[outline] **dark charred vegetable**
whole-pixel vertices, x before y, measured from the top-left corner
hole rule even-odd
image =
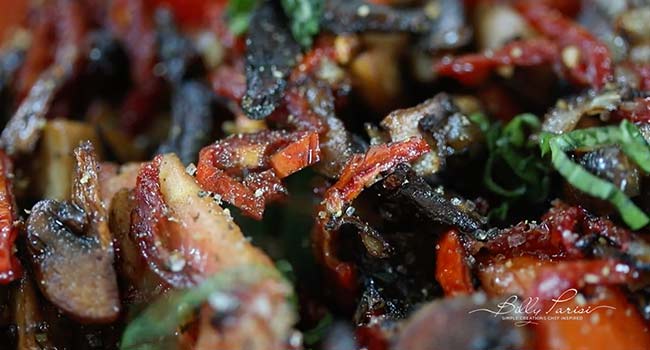
[[[641,183],[640,176],[640,169],[617,147],[613,146],[611,147],[606,147],[593,151],[587,153],[579,157],[579,164],[587,170],[597,176],[614,184],[629,197],[639,196]]]
[[[420,175],[431,175],[444,169],[447,159],[454,155],[465,153],[476,148],[482,138],[481,131],[475,124],[471,123],[467,117],[461,114],[458,107],[454,103],[450,95],[441,93],[411,108],[401,109],[392,112],[381,122],[381,126],[389,132],[391,142],[402,141],[414,136],[423,136],[433,151],[426,154],[414,164],[415,171]]]
[[[174,90],[172,98],[172,121],[168,138],[158,149],[158,153],[176,152],[184,163],[188,164],[197,160],[200,149],[209,142],[213,125],[213,93],[205,84],[195,81],[188,81],[177,86]]]
[[[241,102],[242,110],[252,119],[262,119],[270,115],[276,108],[280,102],[287,84],[286,80],[292,68],[295,64],[301,51],[300,47],[293,37],[286,23],[286,18],[279,7],[271,1],[265,1],[254,13],[251,19],[251,23],[246,41],[246,78],[247,88]]]
[[[164,72],[164,76],[173,84],[177,84],[184,80],[197,77],[202,73],[202,64],[200,56],[190,40],[181,34],[175,24],[173,16],[168,10],[158,10],[155,15],[158,50],[158,54],[160,61],[160,69]]]
[[[442,194],[432,188],[407,165],[399,164],[393,172],[373,187],[382,199],[381,206],[394,215],[410,218],[427,224],[436,223],[442,223],[454,226],[464,232],[472,232],[482,227],[485,223],[485,219],[476,212],[472,203],[457,197],[447,198]]]
[[[431,27],[432,22],[425,12],[420,9],[397,9],[360,0],[327,0],[325,3],[321,25],[323,29],[337,34],[367,32],[367,31],[384,32],[399,32],[424,33]]]
[[[45,296],[54,304],[73,318],[86,323],[104,323],[114,321],[120,313],[120,305],[116,277],[113,267],[113,252],[111,235],[108,229],[107,215],[100,198],[98,176],[98,166],[92,145],[84,142],[74,151],[77,163],[71,201],[65,202],[44,199],[33,207],[27,223],[27,242],[39,287]]]
[[[171,13],[162,10],[157,12],[156,17],[158,32],[158,54],[161,60],[160,64],[164,72],[165,77],[172,87],[171,116],[171,124],[167,140],[158,148],[158,153],[176,152],[185,164],[196,161],[200,149],[208,143],[213,129],[213,94],[209,87],[203,82],[199,78],[204,69],[200,56],[190,40],[181,35],[175,25]]]
[[[352,202],[363,190],[367,186],[374,182],[377,176],[394,168],[399,164],[412,161],[430,150],[425,141],[420,138],[412,138],[404,141],[373,146],[363,155],[358,154],[353,156],[341,173],[338,181],[325,192],[323,200],[320,205],[317,220],[317,225],[314,231],[314,243],[317,258],[325,265],[334,283],[346,293],[354,293],[357,285],[355,266],[351,263],[340,260],[338,252],[341,219],[348,210]]]
[[[516,327],[514,322],[502,319],[486,312],[472,312],[477,309],[488,308],[500,301],[489,302],[485,295],[480,294],[475,296],[436,301],[424,306],[406,321],[399,335],[394,348],[398,350],[468,349],[507,349],[511,350],[524,348],[527,340],[528,335],[525,327]]]

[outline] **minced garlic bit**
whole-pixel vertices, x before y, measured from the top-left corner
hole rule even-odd
[[[579,49],[575,46],[566,46],[562,51],[561,55],[563,64],[567,67],[572,69],[577,67],[580,62],[580,53]]]

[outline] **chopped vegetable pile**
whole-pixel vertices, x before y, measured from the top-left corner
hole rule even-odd
[[[557,350],[576,349],[641,350],[650,346],[650,2],[637,0],[79,0],[21,1],[0,0],[0,249],[0,344],[2,349],[367,350]]]

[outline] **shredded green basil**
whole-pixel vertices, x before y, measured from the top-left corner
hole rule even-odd
[[[129,324],[123,334],[120,347],[123,350],[140,350],[173,348],[178,329],[190,320],[195,310],[215,292],[229,293],[235,288],[240,288],[265,278],[282,278],[276,270],[268,267],[250,265],[229,269],[213,276],[194,288],[169,292],[151,304]]]
[[[304,47],[307,48],[311,47],[313,41],[313,37],[319,33],[320,21],[323,9],[323,0],[282,0],[281,2],[285,13],[290,20],[291,31],[296,41]]]
[[[231,32],[236,35],[242,35],[248,28],[248,27],[252,13],[260,2],[259,0],[229,0],[226,12],[228,20],[228,25]]]
[[[488,156],[484,170],[483,183],[487,189],[498,196],[503,198],[503,202],[488,217],[501,220],[505,218],[512,203],[523,200],[535,203],[543,201],[548,195],[550,184],[550,170],[538,153],[536,143],[530,140],[529,135],[539,132],[541,124],[538,118],[531,114],[522,114],[515,117],[504,126],[498,122],[491,124],[487,118],[481,114],[470,115],[470,120],[477,124],[485,134],[488,151]],[[497,176],[509,180],[507,186],[496,180]],[[496,175],[497,169],[501,176]]]
[[[598,177],[570,159],[566,152],[577,150],[589,150],[605,146],[616,145],[645,172],[650,172],[650,147],[645,140],[636,126],[625,119],[619,126],[600,127],[576,130],[566,134],[558,135],[544,134],[541,138],[540,146],[543,155],[550,153],[553,166],[572,186],[594,197],[608,201],[617,208],[624,222],[631,228],[635,230],[643,227],[650,223],[650,218],[629,198],[615,185]]]

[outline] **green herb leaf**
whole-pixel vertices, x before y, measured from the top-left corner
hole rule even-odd
[[[296,41],[306,48],[309,48],[312,44],[313,38],[319,31],[320,22],[323,9],[323,0],[282,0],[281,3],[286,15],[290,20],[291,31]]]
[[[252,13],[260,2],[260,0],[229,0],[226,12],[227,15],[229,28],[232,33],[236,35],[241,35],[247,30]]]
[[[650,218],[629,198],[615,185],[592,174],[569,158],[565,152],[577,150],[587,150],[605,146],[618,145],[622,151],[646,172],[650,172],[650,147],[632,122],[625,120],[618,126],[601,127],[576,130],[566,134],[553,136],[544,135],[540,146],[543,154],[551,152],[551,161],[556,170],[574,187],[594,197],[608,201],[617,208],[624,222],[634,230],[639,229],[650,223]]]
[[[137,318],[130,322],[122,336],[121,350],[138,350],[172,348],[175,340],[175,334],[182,325],[190,320],[196,308],[208,299],[210,295],[216,292],[228,293],[235,288],[241,288],[265,278],[282,278],[276,270],[263,266],[250,265],[229,269],[209,278],[199,285],[191,289],[174,291],[168,293],[147,307]]]
[[[537,146],[534,141],[530,140],[529,135],[538,132],[541,128],[541,122],[534,114],[522,114],[515,117],[507,124],[503,126],[498,122],[490,124],[489,120],[481,114],[475,114],[469,117],[471,121],[477,124],[484,133],[489,154],[484,170],[483,183],[488,190],[505,199],[490,218],[499,219],[504,219],[512,203],[523,200],[535,203],[543,201],[548,195],[550,186],[550,169],[536,151]],[[508,181],[509,186],[505,186],[496,180],[500,176]]]

